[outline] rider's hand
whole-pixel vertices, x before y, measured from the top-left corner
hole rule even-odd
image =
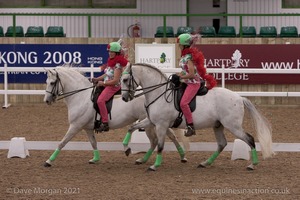
[[[98,81],[97,86],[97,87],[102,86],[104,86],[105,85],[103,81]]]
[[[93,84],[97,84],[98,82],[97,78],[92,78],[91,81]]]

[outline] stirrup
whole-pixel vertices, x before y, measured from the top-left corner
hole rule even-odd
[[[99,120],[95,120],[94,123],[94,130],[99,129],[101,125],[102,122]]]
[[[187,132],[186,130],[184,135],[187,137],[189,137],[193,135],[196,135],[195,130],[193,126],[188,125],[187,128]]]
[[[105,132],[109,131],[109,128],[108,123],[102,123],[99,128],[96,128],[95,131],[97,133],[101,132]]]

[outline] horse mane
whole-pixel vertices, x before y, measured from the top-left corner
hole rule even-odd
[[[73,63],[64,63],[64,64],[57,66],[56,69],[61,69],[67,71],[73,71],[78,73],[84,77],[85,77],[85,73],[82,71],[80,71],[78,67],[79,67],[81,66]]]
[[[136,63],[133,65],[140,65],[146,67],[148,67],[156,71],[160,74],[167,79],[168,79],[168,78],[165,73],[164,73],[158,68],[153,65],[145,63]]]

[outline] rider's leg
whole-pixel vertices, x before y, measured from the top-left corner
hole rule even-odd
[[[189,104],[191,101],[195,96],[200,87],[200,84],[194,84],[190,83],[189,85],[188,83],[180,103],[180,106],[184,116],[185,116],[187,125],[187,130],[185,134],[185,136],[189,137],[190,136],[195,135],[195,131],[193,123],[192,113],[190,109]]]
[[[101,116],[102,124],[96,131],[99,132],[105,131],[109,131],[108,118],[108,112],[106,107],[106,103],[118,90],[119,92],[120,86],[116,87],[117,86],[106,86],[105,88],[99,96],[97,100],[98,108],[99,106],[99,111]]]

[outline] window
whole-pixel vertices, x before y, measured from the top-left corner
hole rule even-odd
[[[220,7],[220,0],[213,0],[213,7],[215,8],[216,7]]]
[[[137,8],[137,0],[117,0],[111,1],[113,0],[75,0],[77,1],[71,0],[19,0],[0,0],[0,7],[3,8],[57,8]]]
[[[282,8],[298,8],[296,9],[300,8],[300,1],[298,0],[282,0]]]

